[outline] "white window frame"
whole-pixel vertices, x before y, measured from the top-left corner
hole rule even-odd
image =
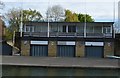
[[[104,46],[104,42],[85,42],[85,46]]]
[[[107,33],[111,33],[111,27],[108,26],[104,26],[103,29],[103,34],[104,32],[104,28],[105,30],[106,35]],[[108,32],[108,28],[110,28],[110,32]]]
[[[48,41],[31,41],[30,44],[35,44],[44,45],[48,45]]]
[[[34,32],[34,28],[35,30],[34,26],[25,26],[25,32],[30,32]],[[28,27],[28,31],[27,30]],[[32,31],[31,29],[32,27]]]

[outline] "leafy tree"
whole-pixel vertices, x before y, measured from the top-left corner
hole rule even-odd
[[[92,18],[93,17],[87,14],[78,14],[78,20],[81,22],[86,22],[84,21],[89,22],[94,22],[94,19]],[[85,20],[85,18],[86,18],[86,19]]]
[[[10,35],[12,36],[12,34],[14,31],[17,32],[19,31],[19,28],[21,20],[21,15],[22,13],[22,17],[23,21],[22,19],[23,23],[23,26],[25,22],[28,21],[40,21],[42,17],[42,16],[39,11],[28,9],[30,10],[24,10],[13,8],[9,10],[8,13],[5,14],[5,18],[7,19],[9,23],[9,27],[7,28],[6,32],[8,32],[7,37],[8,35],[10,39],[11,38]]]
[[[64,9],[59,5],[55,5],[51,7],[48,7],[47,12],[46,10],[46,14],[47,18],[50,18],[50,21],[60,21],[64,16]]]
[[[39,11],[28,9],[30,10],[23,10],[23,22],[30,21],[40,21],[42,17],[43,16],[39,13],[41,12],[37,12]]]
[[[14,9],[10,9],[8,13],[6,15],[7,20],[8,19],[10,27],[8,28],[13,31],[18,31],[19,29],[20,24],[21,20],[21,14],[23,14],[23,18],[22,16],[23,20],[22,19],[23,23],[23,24],[27,21],[40,21],[42,17],[43,16],[39,13],[41,12],[37,12],[39,11],[28,9],[30,10],[24,10],[13,8]]]
[[[71,18],[72,12],[69,10],[65,10],[65,17],[66,15],[65,21],[67,22],[71,22],[69,21],[73,18]]]
[[[11,40],[13,36],[13,32],[11,31],[9,27],[7,27],[5,28],[5,32],[4,39],[7,40]]]
[[[65,21],[68,22],[79,22],[78,17],[79,16],[75,13],[73,13],[69,10],[65,10],[65,17],[66,15]]]
[[[94,22],[94,20],[90,15],[86,14],[82,14],[72,13],[73,12],[69,10],[65,10],[65,18],[66,16],[65,21],[68,22],[86,22],[84,21],[89,22]],[[86,21],[85,19],[86,17]]]

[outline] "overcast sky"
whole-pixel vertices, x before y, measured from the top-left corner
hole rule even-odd
[[[95,20],[95,21],[99,22],[97,21],[113,21],[114,15],[114,9],[113,11],[114,5],[113,6],[114,2],[115,1],[115,17],[117,21],[118,15],[118,1],[120,0],[104,0],[105,1],[97,0],[63,0],[65,1],[59,0],[1,0],[5,3],[5,7],[3,11],[2,12],[3,14],[9,10],[10,9],[14,7],[17,8],[22,7],[24,9],[30,9],[28,8],[39,10],[37,11],[41,11],[40,12],[45,18],[46,8],[47,10],[48,6],[57,5],[61,5],[64,9],[68,9],[74,12],[79,13],[86,13],[92,16]]]

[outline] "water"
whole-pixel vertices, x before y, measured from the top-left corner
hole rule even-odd
[[[2,66],[2,75],[5,76],[120,76],[120,70],[118,69],[101,69],[99,68],[100,69],[96,68],[98,69],[94,68],[50,68],[36,67],[31,67],[17,66]]]

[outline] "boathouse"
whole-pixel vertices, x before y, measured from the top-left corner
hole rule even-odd
[[[29,21],[24,24],[23,31],[21,39],[21,44],[20,42],[21,48],[21,55],[24,56],[31,56],[50,57],[94,57],[103,58],[107,56],[108,55],[114,55],[114,31],[113,26],[114,22],[91,22],[87,23],[75,22],[39,22],[35,22]]]

